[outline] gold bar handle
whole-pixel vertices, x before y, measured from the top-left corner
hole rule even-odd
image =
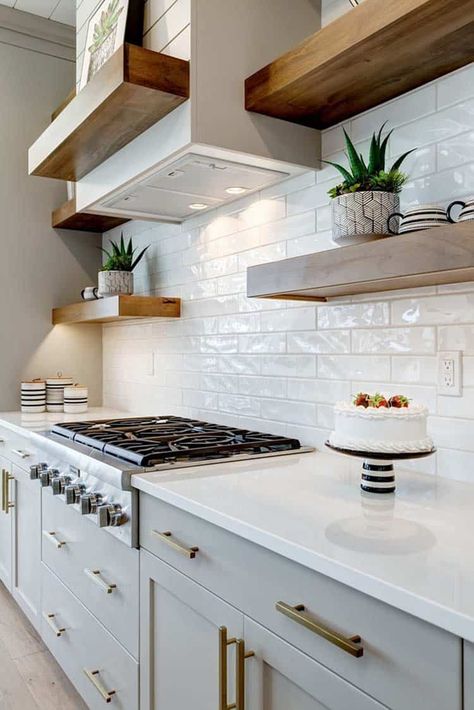
[[[106,593],[111,594],[117,587],[117,585],[112,583],[110,584],[108,583],[102,578],[100,570],[93,570],[86,568],[84,570],[84,574],[90,579]]]
[[[115,690],[108,691],[103,685],[98,677],[101,671],[97,670],[90,670],[83,668],[84,673],[100,694],[106,703],[111,703],[112,699],[116,692]]]
[[[189,548],[183,545],[172,539],[172,533],[168,531],[164,532],[160,532],[152,529],[152,534],[159,538],[163,542],[176,551],[185,556],[189,559],[194,559],[199,551],[199,548],[194,546]]]
[[[56,532],[50,532],[43,530],[43,536],[52,544],[58,549],[60,549],[67,544],[65,543],[67,542],[61,541],[56,537]]]
[[[250,658],[255,656],[254,651],[246,651],[245,646],[245,641],[242,639],[238,639],[237,642],[236,675],[236,710],[245,710],[245,689],[246,685],[245,678],[245,661]]]
[[[14,507],[15,504],[13,502],[9,502],[9,481],[14,479],[13,475],[9,474],[8,470],[2,469],[2,509],[5,514],[8,514],[10,509]]]
[[[275,606],[277,611],[321,637],[340,648],[354,657],[359,658],[363,656],[363,647],[360,645],[361,641],[361,637],[357,635],[349,637],[344,636],[324,625],[309,615],[304,605],[300,604],[295,606],[291,606],[282,601],[278,601]]]
[[[6,492],[6,477],[7,471],[4,469],[2,469],[2,493],[1,508],[3,513],[6,513],[6,497],[7,499]]]
[[[54,621],[55,617],[55,613],[48,613],[44,612],[43,615],[44,618],[54,633],[57,637],[61,637],[62,635],[66,630],[65,628],[60,628],[56,625]]]
[[[227,685],[227,672],[228,670],[227,655],[228,646],[238,643],[236,638],[228,638],[227,633],[227,628],[223,626],[219,628],[219,710],[232,710],[236,708],[236,703],[228,704]]]
[[[16,449],[12,449],[12,453],[13,453],[22,459],[30,457],[31,454],[28,452],[24,450]]]

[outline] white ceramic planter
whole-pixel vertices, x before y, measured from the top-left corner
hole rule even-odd
[[[105,297],[120,294],[124,294],[128,295],[133,294],[133,289],[134,285],[133,278],[133,272],[123,271],[100,271],[98,275],[98,292],[101,297]]]
[[[400,203],[399,194],[378,191],[357,192],[343,195],[332,199],[332,222],[333,240],[338,246],[359,243],[372,240],[374,235],[389,235],[388,224],[388,219],[391,214],[399,211]]]

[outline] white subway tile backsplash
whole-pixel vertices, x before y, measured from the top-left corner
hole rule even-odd
[[[437,357],[413,357],[405,356],[396,356],[392,357],[392,377],[395,382],[400,382],[418,384],[436,384],[438,375],[438,364]]]
[[[287,334],[287,347],[289,353],[346,353],[350,352],[350,334],[346,331],[324,331],[322,332],[292,332]]]
[[[271,357],[265,356],[261,358],[261,371],[262,375],[275,376],[294,376],[296,372],[302,377],[314,377],[316,374],[316,359],[314,356],[302,355],[276,355]]]
[[[292,402],[277,400],[263,399],[261,403],[261,415],[263,419],[268,419],[297,424],[312,425],[316,425],[317,421],[317,414],[316,405],[308,403],[298,402]]]
[[[355,353],[385,353],[389,354],[412,353],[434,353],[436,346],[436,333],[434,328],[430,327],[424,328],[403,328],[381,329],[354,330],[352,336],[352,351]]]
[[[286,337],[284,333],[270,334],[265,334],[252,335],[241,335],[239,338],[239,351],[243,353],[284,353],[286,350]]]
[[[310,171],[177,225],[132,221],[103,238],[133,235],[137,247],[152,246],[136,274],[137,292],[183,297],[181,319],[106,325],[103,330],[105,404],[145,413],[172,413],[298,437],[304,444],[323,447],[333,423],[333,403],[348,399],[358,390],[402,393],[430,408],[429,428],[439,449],[439,455],[403,465],[412,469],[474,481],[474,282],[333,299],[324,304],[246,298],[246,271],[248,266],[333,248],[328,190],[340,180],[337,172],[328,165],[318,172]],[[394,132],[389,151],[389,162],[414,146],[419,146],[404,164],[411,178],[401,196],[403,209],[412,204],[438,203],[444,206],[452,199],[474,195],[474,65],[345,122],[359,149],[365,149],[369,136],[386,118]],[[463,390],[461,398],[437,395],[439,350],[463,351]],[[337,125],[323,133],[323,155],[330,160],[343,161],[343,130]],[[148,13],[154,12],[153,26],[171,27],[173,1],[155,0]]]
[[[388,326],[390,315],[388,303],[357,303],[351,304],[319,306],[317,310],[318,325],[320,329],[343,328],[354,328],[368,326]]]
[[[470,163],[474,162],[474,127],[472,130],[441,142],[437,145],[438,161],[439,170],[443,171],[448,169],[457,167],[466,163]]]
[[[354,380],[361,379],[375,381],[388,382],[390,379],[390,359],[386,356],[361,356],[363,355],[329,356],[318,356],[318,377],[338,380],[345,379]]]
[[[296,330],[314,330],[316,326],[316,311],[314,307],[300,307],[291,309],[271,311],[261,314],[261,329],[268,332],[283,331],[281,332]]]
[[[440,325],[473,322],[474,294],[468,294],[454,295],[441,295],[434,297],[405,300],[393,301],[391,305],[392,311],[392,324],[397,325]]]
[[[439,80],[437,87],[438,93],[438,108],[443,108],[458,102],[464,100],[466,96],[472,96],[474,93],[473,89],[474,83],[474,64],[470,64],[469,66],[461,70],[455,72]]]
[[[369,111],[361,114],[352,121],[350,134],[353,141],[357,142],[370,138],[373,133],[378,131],[384,122],[392,128],[397,125],[396,135],[400,132],[399,126],[413,121],[436,111],[436,85],[432,84],[407,94]],[[392,150],[396,144],[395,139],[392,143]],[[413,140],[411,146],[407,150],[413,147]]]

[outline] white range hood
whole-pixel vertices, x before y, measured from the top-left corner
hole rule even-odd
[[[214,208],[311,169],[319,167],[320,132],[307,127],[247,112],[244,107],[244,79],[320,27],[320,0],[293,0],[290,8],[287,0],[208,0],[187,0],[189,15],[191,98],[76,183],[77,211],[140,219],[181,222],[198,212]]]

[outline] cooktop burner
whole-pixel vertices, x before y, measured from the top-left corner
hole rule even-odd
[[[301,449],[299,440],[276,435],[262,433],[174,416],[116,419],[97,421],[86,421],[56,424],[51,432],[139,466],[147,467],[178,461],[203,461],[231,457],[238,454],[254,455]]]

